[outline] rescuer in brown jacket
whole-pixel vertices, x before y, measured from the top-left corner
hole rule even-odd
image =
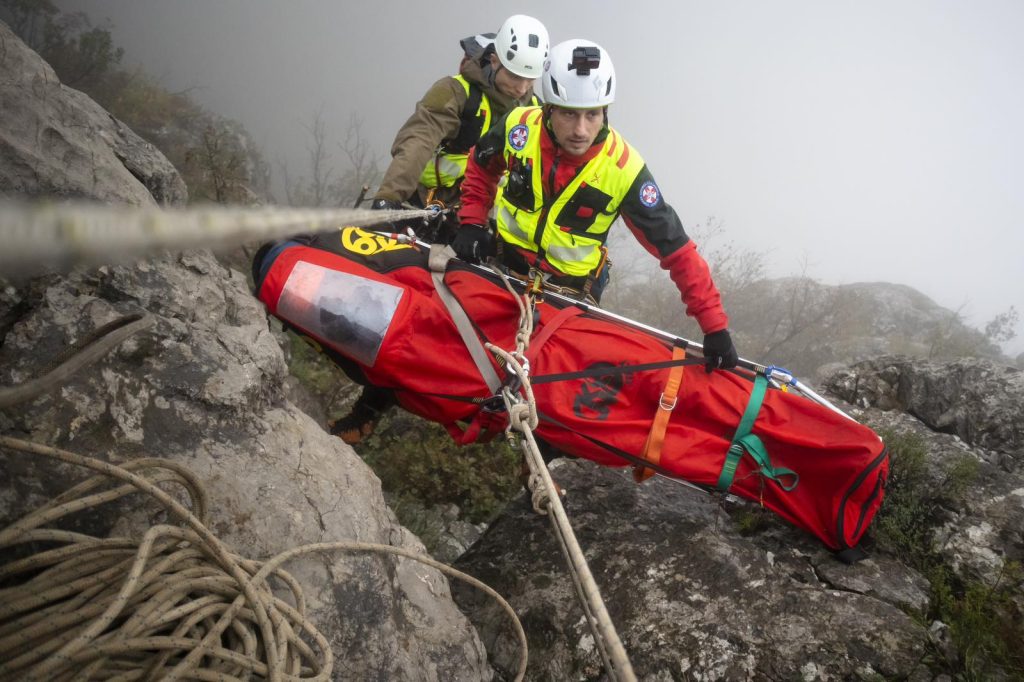
[[[472,36],[461,41],[464,54],[458,75],[445,77],[434,83],[417,104],[414,112],[398,132],[392,146],[392,159],[374,199],[374,208],[397,208],[403,201],[422,207],[432,198],[451,206],[457,200],[469,150],[491,126],[513,108],[537,103],[533,90],[534,80],[539,76],[548,51],[548,34],[541,21],[524,15],[515,15],[506,19],[497,33]]]
[[[489,128],[513,108],[538,104],[532,89],[548,54],[549,38],[544,25],[532,16],[514,15],[505,20],[497,33],[472,36],[461,41],[464,53],[458,75],[445,77],[434,83],[417,104],[414,112],[398,132],[392,146],[392,159],[372,203],[374,209],[397,209],[405,203],[420,207],[439,203],[442,208],[457,206],[469,151]],[[390,390],[366,386],[349,414],[331,425],[331,432],[350,444],[358,443],[372,432],[381,413],[395,402]],[[421,239],[432,242],[448,242],[459,225],[453,210],[433,222],[412,224]]]

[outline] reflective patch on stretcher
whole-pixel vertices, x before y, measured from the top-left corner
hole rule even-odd
[[[277,315],[316,337],[343,354],[366,366],[372,367],[399,304],[403,291],[400,287],[329,269],[306,262],[297,262],[283,288],[277,304]]]

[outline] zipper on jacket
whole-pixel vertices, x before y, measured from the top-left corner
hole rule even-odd
[[[550,191],[551,201],[547,201],[544,195],[544,188],[542,182],[542,209],[539,218],[537,230],[535,231],[534,240],[538,249],[538,261],[543,260],[545,252],[542,246],[542,238],[546,228],[546,222],[550,207],[558,197],[555,191],[555,181],[559,159],[559,155],[556,152],[548,176],[548,190]]]

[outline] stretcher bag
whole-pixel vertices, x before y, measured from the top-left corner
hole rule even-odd
[[[776,388],[749,373],[718,371],[709,374],[681,359],[685,342],[670,343],[637,327],[596,314],[587,306],[548,301],[540,304],[528,355],[536,404],[541,420],[534,434],[560,451],[610,466],[635,466],[637,474],[653,471],[756,501],[840,551],[854,549],[881,504],[889,463],[883,442],[872,430],[806,397]],[[271,313],[312,340],[351,373],[372,384],[394,389],[399,403],[410,412],[443,425],[461,443],[490,438],[507,424],[503,412],[494,409],[493,391],[474,360],[436,286],[425,249],[356,228],[345,228],[339,232],[263,247],[253,263],[258,295]],[[452,259],[443,274],[443,284],[465,312],[478,339],[506,349],[514,349],[520,306],[497,274]],[[488,359],[495,375],[507,376],[494,358]],[[651,436],[659,438],[660,448],[652,458]]]

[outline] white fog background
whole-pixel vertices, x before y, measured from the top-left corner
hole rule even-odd
[[[392,138],[428,86],[439,77],[457,72],[460,37],[496,29],[508,14],[526,13],[544,21],[554,42],[576,37],[592,39],[609,51],[619,77],[617,101],[610,109],[611,122],[642,153],[667,198],[689,229],[713,216],[723,222],[727,239],[767,254],[771,276],[805,273],[830,284],[875,280],[909,284],[979,326],[1012,306],[1024,313],[1024,1],[927,1],[545,2],[494,3],[289,0],[56,0],[62,11],[84,11],[96,25],[107,25],[125,51],[124,66],[139,65],[171,90],[185,90],[211,111],[242,121],[272,163],[284,159],[295,174],[304,173],[308,124],[321,106],[331,135],[340,140],[353,113],[361,117],[367,139],[385,167]],[[1006,349],[1012,356],[1024,351],[1024,323]]]

